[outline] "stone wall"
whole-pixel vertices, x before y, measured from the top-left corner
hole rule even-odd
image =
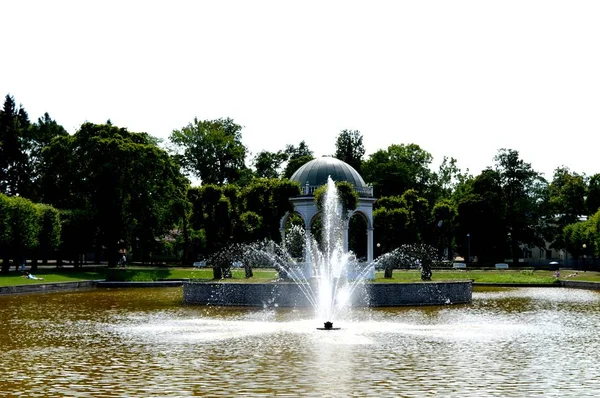
[[[307,306],[313,306],[303,291],[311,288],[307,284],[285,283],[252,283],[186,282],[183,287],[183,300],[185,304],[237,306],[278,306],[282,307]],[[357,287],[352,296],[352,306],[370,306],[374,307],[393,306],[434,305],[468,303],[472,301],[472,281],[458,281],[454,282],[389,283],[368,283]],[[316,286],[312,286],[312,290],[316,292]]]
[[[593,290],[600,290],[600,283],[596,282],[581,281],[569,280],[561,280],[560,283],[562,287],[571,288],[575,288]]]

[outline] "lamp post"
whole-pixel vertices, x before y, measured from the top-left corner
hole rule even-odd
[[[470,243],[470,233],[469,233],[466,235],[467,239],[467,250],[468,248],[467,255],[468,253],[467,259],[467,263],[470,263],[471,261]]]
[[[583,263],[583,267],[584,273],[586,270],[586,251],[587,245],[585,243],[582,245],[583,253],[582,259]]]

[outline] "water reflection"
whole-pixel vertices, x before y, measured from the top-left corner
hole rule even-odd
[[[483,290],[474,292],[473,304],[460,306],[363,309],[353,311],[345,322],[337,321],[340,331],[319,331],[309,309],[269,309],[185,307],[181,303],[181,289],[164,289],[117,289],[80,292],[0,297],[1,357],[0,396],[158,396],[231,395],[420,396],[595,396],[600,390],[600,367],[596,359],[600,346],[596,325],[600,324],[600,294],[590,291],[548,288]]]

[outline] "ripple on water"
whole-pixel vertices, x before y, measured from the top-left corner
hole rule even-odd
[[[506,289],[494,292],[475,292],[473,304],[439,307],[365,309],[353,311],[346,320],[336,320],[339,331],[319,331],[310,311],[285,309],[265,310],[233,308],[181,307],[176,290],[135,289],[127,290],[11,297],[0,297],[0,321],[4,328],[0,341],[2,345],[0,395],[108,397],[127,396],[255,395],[332,396],[458,396],[462,397],[501,396],[593,396],[599,390],[600,370],[596,356],[600,349],[600,337],[596,331],[600,318],[599,295],[595,292],[565,289]]]

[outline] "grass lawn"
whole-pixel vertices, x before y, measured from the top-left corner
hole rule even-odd
[[[105,270],[101,268],[92,270],[74,270],[70,269],[66,270],[62,270],[54,268],[48,269],[44,269],[42,268],[33,274],[38,277],[44,278],[44,280],[34,280],[23,278],[21,272],[11,271],[7,274],[0,274],[0,286],[9,286],[35,284],[44,283],[67,282],[86,280],[103,280],[106,276]]]
[[[109,269],[105,267],[89,268],[83,270],[47,268],[41,268],[34,274],[45,280],[29,280],[21,277],[21,272],[11,271],[8,275],[0,274],[0,286],[23,285],[41,283],[64,282],[84,280],[147,281],[166,279],[192,279],[210,281],[213,277],[212,268],[150,267],[137,267],[133,266],[125,269]],[[471,280],[482,283],[553,284],[556,280],[553,271],[535,270],[433,270],[432,281]],[[244,269],[232,269],[233,278],[225,281],[232,282],[238,282],[261,283],[274,281],[277,277],[276,271],[272,269],[254,269],[254,278],[246,279]],[[416,270],[394,270],[392,279],[383,278],[383,272],[377,272],[375,283],[414,282],[420,281],[420,272]],[[600,282],[600,272],[578,272],[577,277],[572,270],[562,270],[560,279]]]

